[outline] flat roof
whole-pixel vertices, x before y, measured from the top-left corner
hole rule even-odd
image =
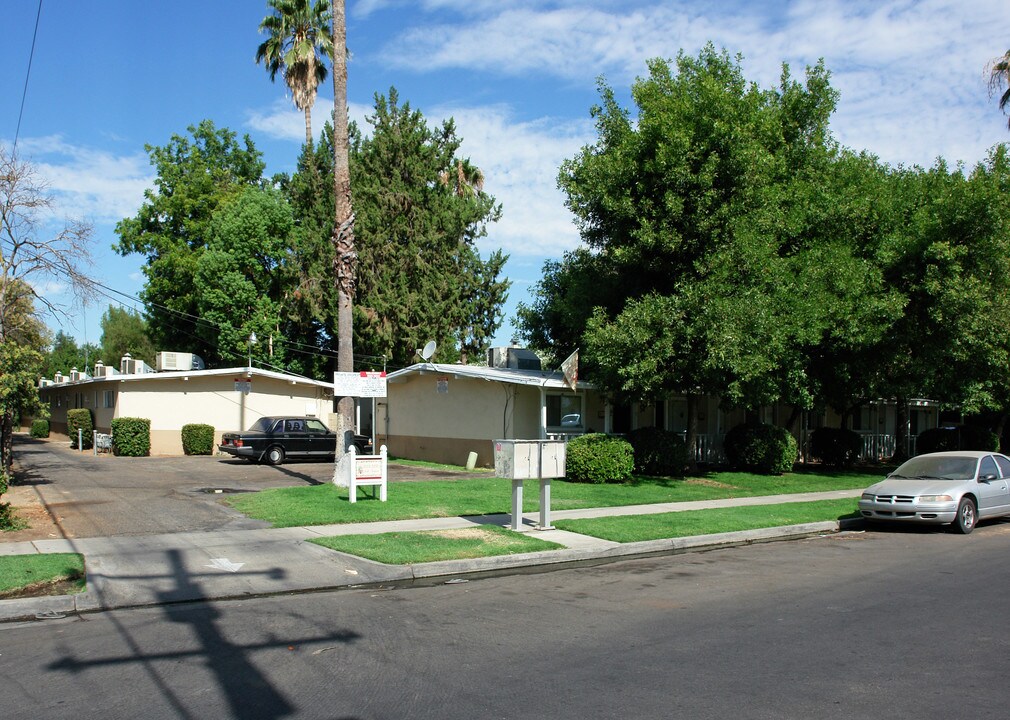
[[[304,384],[333,390],[333,383],[311,379],[291,374],[278,372],[259,368],[238,367],[216,369],[172,371],[128,374],[117,374],[109,376],[89,377],[81,380],[50,384],[40,388],[44,390],[69,386],[81,386],[89,383],[112,382],[140,382],[187,378],[227,376],[237,376],[265,377],[295,384]]]
[[[457,378],[465,378],[520,385],[543,387],[551,389],[570,390],[561,371],[525,370],[474,365],[428,363],[418,363],[388,374],[387,383],[405,382],[412,375],[448,375]],[[581,381],[577,383],[577,389],[592,390],[595,386]]]

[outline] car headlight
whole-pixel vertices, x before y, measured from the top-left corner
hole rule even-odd
[[[875,494],[866,492],[867,493],[862,493],[861,498],[861,500],[874,501],[876,498]]]
[[[949,495],[923,495],[918,498],[919,502],[929,503],[936,502],[950,502],[954,499]]]

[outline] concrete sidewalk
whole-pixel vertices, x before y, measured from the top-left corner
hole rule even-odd
[[[230,599],[275,594],[365,586],[480,573],[513,571],[517,568],[590,561],[801,536],[839,530],[838,521],[694,537],[621,544],[559,530],[536,531],[537,537],[564,545],[564,549],[527,554],[398,566],[386,565],[326,549],[308,541],[332,535],[466,528],[485,524],[508,525],[509,515],[493,515],[286,528],[177,533],[158,535],[99,538],[52,539],[0,544],[0,555],[71,552],[84,554],[87,573],[87,590],[79,595],[0,600],[0,621],[42,619],[72,613],[212,599]],[[678,503],[655,504],[551,512],[552,519],[648,514],[699,509],[858,497],[861,490],[852,490]],[[531,528],[539,514],[524,514],[524,525]]]

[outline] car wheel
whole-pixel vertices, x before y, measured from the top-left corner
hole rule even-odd
[[[972,532],[977,522],[977,509],[975,503],[971,498],[966,497],[962,498],[958,506],[956,519],[952,524],[953,529],[959,533],[964,534],[968,534]]]
[[[284,462],[285,454],[283,448],[276,446],[272,446],[267,451],[265,455],[266,462],[272,465],[280,465]]]

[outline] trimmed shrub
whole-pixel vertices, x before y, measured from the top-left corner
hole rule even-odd
[[[634,454],[631,444],[625,439],[598,433],[577,436],[566,445],[566,479],[573,482],[594,483],[621,483],[630,479],[634,470]]]
[[[215,428],[211,425],[194,423],[184,425],[181,430],[182,444],[185,455],[209,455],[213,452]]]
[[[999,439],[997,435],[985,428],[976,426],[962,426],[950,428],[931,428],[919,433],[916,439],[916,454],[922,454],[934,452],[964,450],[995,451],[999,449]]]
[[[118,456],[131,456],[136,457],[150,455],[150,419],[140,418],[122,417],[113,419],[111,425],[113,440],[113,453]]]
[[[91,410],[86,408],[81,408],[77,409],[72,409],[67,411],[67,432],[70,437],[72,449],[91,449],[93,444],[93,438],[94,424]],[[78,432],[80,429],[81,441],[84,447],[78,447]]]
[[[655,476],[682,476],[687,463],[687,448],[679,434],[656,427],[634,429],[625,436],[633,449],[635,471],[641,474]]]
[[[50,435],[50,425],[48,420],[42,418],[33,420],[30,432],[31,437],[38,438],[48,438]]]
[[[810,441],[810,451],[813,457],[819,460],[826,465],[841,467],[848,467],[854,464],[859,457],[863,447],[863,438],[856,432],[846,428],[838,428],[823,427],[815,429],[811,434]]]
[[[768,424],[742,424],[734,427],[727,434],[724,441],[724,448],[731,465],[737,468],[764,474],[782,474],[792,469],[797,457],[798,446],[795,438],[784,428]]]

